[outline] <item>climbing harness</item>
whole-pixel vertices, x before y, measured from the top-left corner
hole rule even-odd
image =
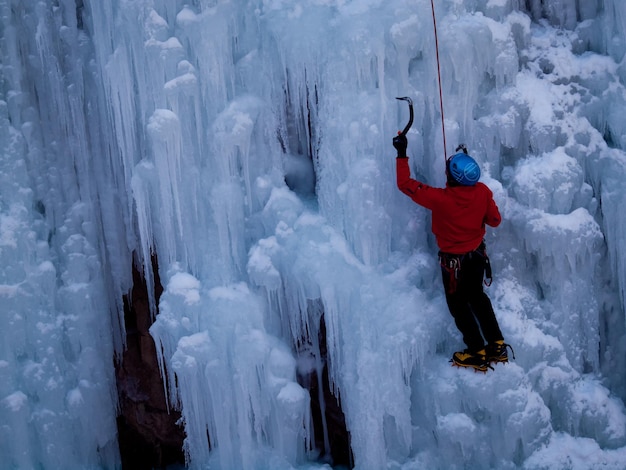
[[[440,267],[447,272],[449,281],[448,288],[448,294],[455,294],[457,287],[457,283],[461,269],[462,263],[466,256],[471,259],[473,255],[478,255],[484,258],[484,283],[488,288],[491,284],[493,279],[492,274],[492,270],[489,258],[486,251],[486,246],[483,241],[480,246],[475,250],[471,252],[463,254],[456,254],[446,253],[441,251],[438,253],[439,257]]]

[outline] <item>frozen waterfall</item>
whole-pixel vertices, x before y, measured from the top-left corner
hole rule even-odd
[[[127,350],[129,295],[137,287],[132,268],[145,282],[150,322],[143,333],[141,354],[155,346],[169,412],[181,415],[183,466],[193,469],[300,470],[318,468],[394,469],[623,469],[626,465],[626,216],[626,1],[613,0],[439,0],[435,2],[447,147],[443,146],[431,1],[411,0],[0,0],[0,463],[8,469],[123,468],[117,419],[120,409],[116,372]],[[406,124],[407,110],[396,96],[410,96],[415,104],[415,121],[408,135],[412,174],[435,187],[444,185],[443,157],[462,141],[479,163],[503,215],[503,224],[485,237],[496,278],[488,291],[507,342],[515,348],[516,360],[485,375],[449,367],[448,358],[464,345],[445,304],[429,214],[396,190],[392,137]],[[336,450],[336,416],[341,418],[347,448],[341,459]]]

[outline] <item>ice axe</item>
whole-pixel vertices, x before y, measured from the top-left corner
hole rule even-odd
[[[400,100],[407,101],[408,103],[410,115],[408,123],[402,131],[398,131],[398,135],[402,135],[405,136],[409,130],[412,125],[414,116],[413,111],[413,103],[411,98],[409,97],[398,97],[395,99]]]

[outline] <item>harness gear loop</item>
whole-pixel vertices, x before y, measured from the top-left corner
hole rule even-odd
[[[465,255],[457,255],[441,252],[439,252],[439,258],[440,266],[448,273],[449,279],[448,290],[448,294],[452,294],[456,292],[457,286],[457,281],[461,267],[462,260]]]
[[[487,254],[485,242],[483,241],[477,250],[476,250],[480,255],[484,257],[485,265],[485,277],[484,284],[488,287],[491,285],[493,280],[491,263],[489,258]]]
[[[492,283],[492,279],[493,281],[492,274],[492,270],[489,258],[485,251],[485,278],[484,283],[488,288]]]

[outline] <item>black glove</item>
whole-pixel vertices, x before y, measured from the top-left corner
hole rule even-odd
[[[397,151],[397,157],[400,158],[405,158],[407,157],[406,153],[407,147],[407,139],[405,135],[401,134],[393,138],[393,145],[394,147]]]

